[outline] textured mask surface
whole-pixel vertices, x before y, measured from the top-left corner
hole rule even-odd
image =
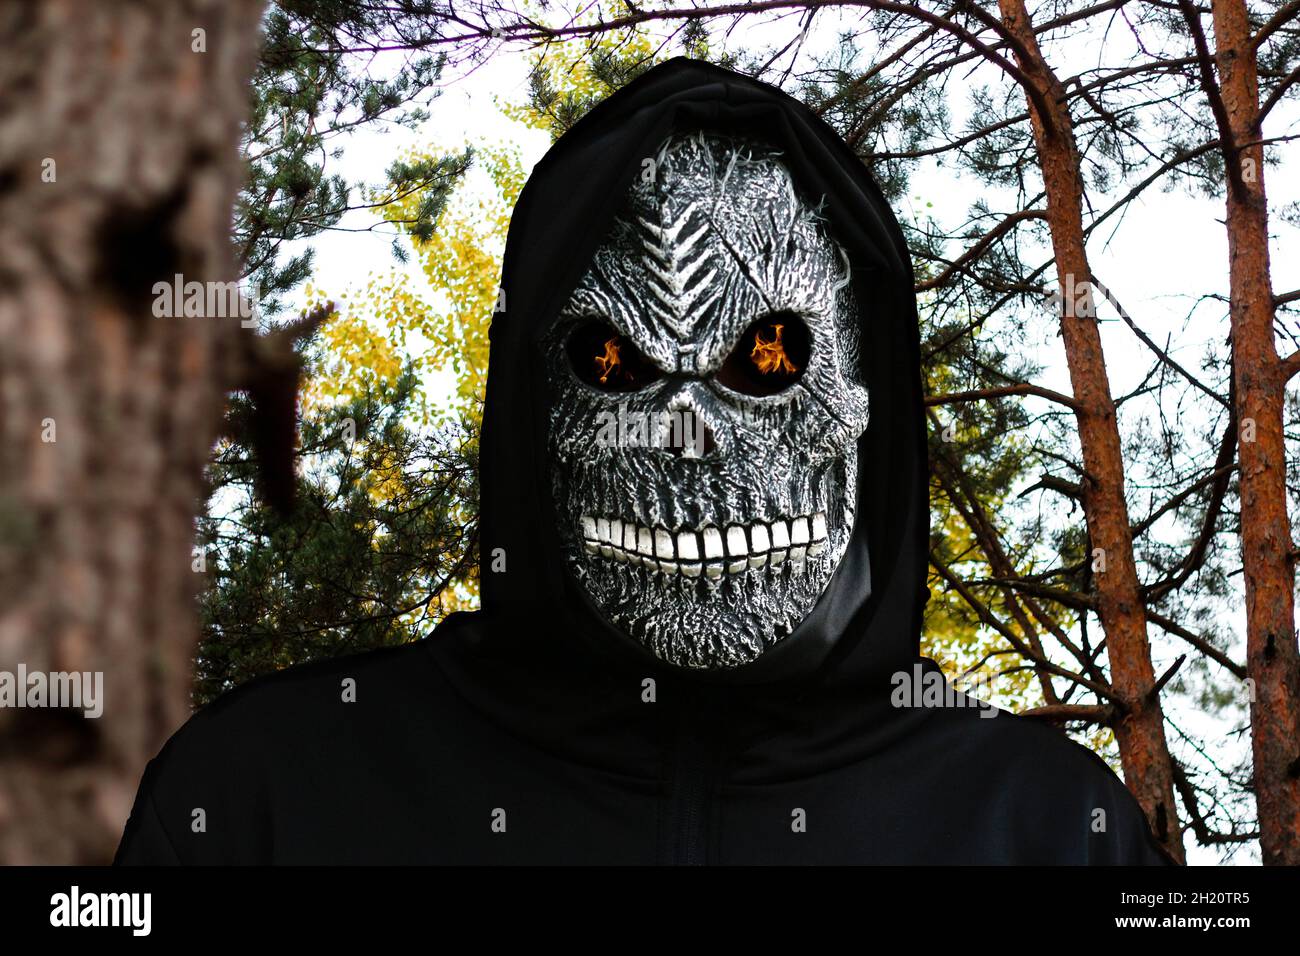
[[[608,619],[662,660],[691,669],[727,669],[750,662],[787,635],[808,615],[844,554],[853,525],[858,440],[868,423],[868,394],[860,379],[858,314],[849,284],[849,263],[815,206],[800,195],[778,153],[768,148],[708,134],[670,137],[647,165],[546,339],[546,370],[551,389],[548,442],[559,532],[568,569]]]

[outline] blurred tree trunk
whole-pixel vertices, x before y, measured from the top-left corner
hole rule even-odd
[[[236,280],[230,241],[232,205],[244,166],[236,148],[259,38],[260,0],[43,0],[0,4],[0,446],[0,670],[103,672],[104,716],[96,721],[73,709],[0,709],[0,863],[104,862],[111,857],[145,763],[188,715],[197,587],[192,546],[202,478],[241,341],[240,318],[155,316],[155,282]]]
[[[1300,866],[1300,658],[1295,631],[1291,527],[1287,510],[1286,464],[1283,416],[1287,375],[1276,350],[1274,302],[1270,272],[1268,218],[1260,124],[1257,60],[1244,0],[1213,0],[1212,11],[1219,81],[1217,92],[1206,74],[1211,99],[1221,95],[1220,120],[1228,183],[1226,207],[1230,263],[1230,324],[1239,432],[1241,531],[1247,615],[1247,676],[1254,682],[1250,706],[1254,768],[1253,782],[1258,807],[1263,862]]]
[[[1075,401],[1080,443],[1087,477],[1083,484],[1083,498],[1095,570],[1096,611],[1105,631],[1112,686],[1124,708],[1114,725],[1126,782],[1140,801],[1156,835],[1177,859],[1183,860],[1181,831],[1173,795],[1173,773],[1151,657],[1125,494],[1122,448],[1092,296],[1093,279],[1087,255],[1082,215],[1083,184],[1073,126],[1062,85],[1042,56],[1023,0],[998,0],[1003,25],[1019,42],[1017,64],[1038,96],[1026,96],[1048,202],[1048,220],[1062,300],[1061,330]],[[1048,115],[1041,115],[1034,101],[1045,104]]]

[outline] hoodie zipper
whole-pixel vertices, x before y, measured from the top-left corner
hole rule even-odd
[[[709,742],[710,732],[706,721],[700,719],[698,708],[688,698],[677,714],[670,773],[668,781],[666,825],[661,848],[661,862],[671,865],[704,865],[708,864],[709,824],[712,808],[712,792],[716,777],[716,760]]]

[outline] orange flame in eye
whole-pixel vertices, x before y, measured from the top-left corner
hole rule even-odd
[[[773,336],[770,340],[764,339],[761,331],[756,332],[754,345],[750,357],[760,372],[766,374],[777,372],[788,374],[796,372],[796,368],[787,355],[783,343],[783,324],[777,323],[772,326]]]
[[[607,384],[609,377],[621,369],[621,362],[619,352],[620,346],[617,335],[604,343],[604,355],[594,356],[595,369],[599,374],[599,380],[601,384]]]

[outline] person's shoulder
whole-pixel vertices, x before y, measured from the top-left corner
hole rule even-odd
[[[1097,753],[1076,741],[1051,722],[1014,713],[968,698],[969,706],[944,708],[940,723],[945,726],[949,754],[956,759],[964,758],[976,762],[987,776],[1011,775],[1018,780],[1022,793],[1041,789],[1073,794],[1127,790],[1119,777]]]
[[[272,723],[316,721],[335,711],[338,703],[356,704],[359,711],[369,709],[367,705],[390,705],[419,692],[421,684],[427,685],[430,672],[426,639],[303,663],[255,677],[224,693],[194,713],[184,727],[197,735],[212,731],[226,732],[245,727],[267,728]]]
[[[233,769],[252,761],[292,753],[300,760],[309,757],[309,742],[355,736],[371,724],[378,729],[395,721],[408,722],[443,698],[430,686],[439,679],[430,659],[428,642],[437,638],[427,637],[413,642],[290,666],[249,680],[198,709],[169,739],[154,759],[159,768],[196,774],[217,766]]]
[[[273,716],[289,716],[317,710],[340,701],[359,704],[379,703],[420,691],[427,684],[431,671],[427,638],[414,641],[295,665],[254,678],[223,694],[194,716],[213,722],[236,722]]]
[[[1052,722],[1030,716],[1023,716],[966,698],[970,706],[942,709],[937,737],[953,773],[976,777],[984,788],[997,795],[998,803],[1020,833],[1075,834],[1080,852],[1091,862],[1129,862],[1158,863],[1171,862],[1154,837],[1141,806],[1120,777],[1097,752],[1073,739]]]
[[[417,734],[446,722],[433,709],[441,697],[432,686],[437,673],[430,660],[426,640],[293,666],[248,681],[195,712],[169,739],[146,767],[118,855],[120,862],[249,862],[266,860],[272,844],[271,829],[287,793],[300,791],[304,781],[334,780],[337,767],[355,765],[378,743],[403,731]]]

